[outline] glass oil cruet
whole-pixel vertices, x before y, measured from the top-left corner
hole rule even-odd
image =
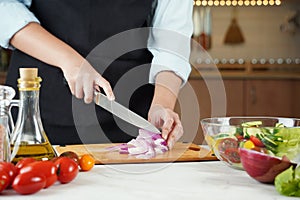
[[[15,90],[12,88],[8,86],[0,85],[0,161],[10,162],[11,149],[10,146],[10,134],[13,127],[14,127],[10,112],[11,105],[16,104],[16,103],[13,99],[15,95]]]
[[[18,80],[18,87],[20,95],[19,104],[19,108],[17,120],[11,138],[11,160],[14,164],[23,158],[28,157],[32,157],[38,160],[49,160],[55,157],[56,154],[45,133],[41,120],[39,106],[39,95],[40,83],[42,79],[38,75],[38,68],[20,68],[20,77]]]

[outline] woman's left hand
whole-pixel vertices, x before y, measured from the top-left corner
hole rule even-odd
[[[162,105],[157,104],[153,105],[152,105],[148,113],[148,120],[158,128],[162,129],[162,136],[167,142],[169,148],[171,149],[174,145],[176,141],[177,141],[182,137],[183,133],[183,129],[181,121],[177,113],[176,113],[172,110],[168,108],[163,107]]]

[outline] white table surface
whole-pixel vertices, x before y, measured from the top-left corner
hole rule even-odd
[[[213,200],[261,200],[277,200],[284,199],[291,200],[300,198],[285,197],[278,194],[274,186],[260,183],[249,177],[245,171],[237,170],[231,168],[218,161],[207,161],[205,162],[161,163],[149,164],[134,164],[112,165],[98,165],[88,172],[80,172],[76,179],[69,183],[64,185],[57,183],[49,188],[41,190],[37,193],[30,195],[21,195],[17,194],[12,190],[6,190],[0,196],[1,199],[27,200],[31,199],[68,200],[76,200],[74,199],[87,200],[95,199],[104,200],[108,199],[119,200],[146,200],[165,199],[202,200],[206,199]]]

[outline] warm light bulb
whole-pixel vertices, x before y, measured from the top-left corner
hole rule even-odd
[[[221,0],[220,3],[221,6],[224,6],[225,5],[225,1],[223,0]]]
[[[233,6],[237,6],[237,1],[235,0],[233,0],[232,3]]]
[[[220,2],[217,0],[215,2],[214,0],[214,5],[217,6],[219,6]]]
[[[201,5],[201,1],[199,0],[197,0],[196,3],[197,6],[200,6]]]
[[[267,6],[268,5],[268,1],[266,0],[264,0],[263,3],[263,5]]]
[[[275,0],[270,0],[269,3],[269,5],[273,6],[275,2],[273,1]]]
[[[245,6],[249,6],[250,5],[250,1],[248,0],[246,0],[244,3]]]
[[[227,6],[230,6],[231,5],[231,1],[229,0],[227,0],[226,3]]]
[[[251,6],[255,6],[256,5],[256,1],[254,0],[251,1]]]
[[[238,3],[239,6],[242,6],[244,2],[241,0],[239,0]]]
[[[276,0],[275,3],[275,4],[279,6],[280,4],[281,6],[281,0]]]
[[[202,3],[203,6],[207,6],[207,1],[205,0],[203,0]]]
[[[262,5],[262,1],[260,0],[258,0],[257,3],[258,6],[261,6]]]
[[[208,2],[208,6],[213,6],[214,2],[213,4],[213,0],[209,0]]]

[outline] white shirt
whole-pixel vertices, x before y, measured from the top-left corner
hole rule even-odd
[[[157,6],[153,20],[153,31],[150,33],[148,43],[148,48],[153,55],[152,65],[150,71],[149,83],[154,83],[157,74],[162,71],[172,71],[182,78],[184,84],[186,82],[190,73],[191,69],[189,62],[190,46],[190,42],[189,38],[191,37],[193,29],[192,14],[193,4],[193,0],[158,0]],[[40,22],[28,8],[31,4],[31,0],[0,0],[0,46],[7,48],[13,48],[9,42],[13,35],[29,23],[34,22]],[[176,33],[173,41],[164,34],[159,34],[154,30],[161,30],[164,29],[168,30],[171,32]],[[170,40],[175,45],[178,50],[172,51],[174,52],[160,46],[169,46]],[[179,40],[176,36],[176,34],[181,36]]]

